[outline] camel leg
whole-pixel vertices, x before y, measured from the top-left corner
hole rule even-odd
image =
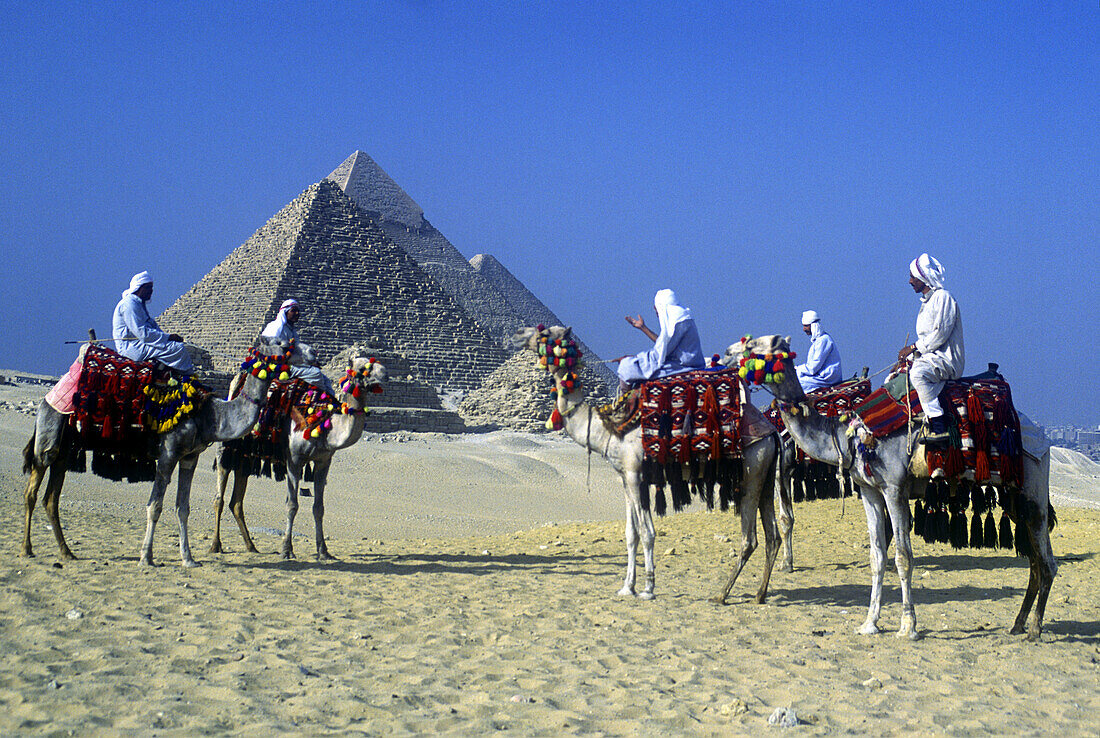
[[[1036,640],[1040,639],[1045,608],[1053,580],[1057,573],[1057,564],[1050,545],[1047,510],[1041,503],[1030,502],[1027,506],[1027,521],[1022,521],[1027,527],[1027,531],[1031,541],[1031,555],[1028,587],[1020,610],[1010,633],[1020,634],[1025,632],[1025,622],[1028,640]]]
[[[627,566],[624,584],[618,595],[623,596],[635,596],[637,547],[640,539],[639,531],[641,524],[640,478],[633,474],[624,474],[623,479],[626,501],[626,516],[625,539],[627,550]]]
[[[766,600],[770,578],[779,550],[781,542],[776,521],[774,488],[776,475],[774,465],[770,465],[770,470],[766,477],[764,485],[759,493],[761,524],[764,532],[765,542],[765,563],[760,585],[756,597],[756,603],[763,604]]]
[[[793,465],[795,461],[795,452],[791,443],[790,452],[781,445],[779,452],[780,456],[780,467],[777,477],[778,483],[776,489],[779,500],[779,533],[782,543],[783,555],[779,570],[783,572],[793,572],[793,540],[794,512],[791,489],[793,485]]]
[[[327,459],[314,461],[314,499],[312,508],[315,525],[317,556],[318,560],[336,560],[328,551],[323,531],[324,503],[324,492],[331,461],[331,457]]]
[[[282,548],[281,556],[285,561],[294,558],[292,541],[293,525],[299,506],[298,495],[299,482],[303,467],[302,463],[288,458],[287,471],[287,484],[288,488],[287,501],[287,523]]]
[[[210,553],[224,553],[220,533],[220,524],[224,503],[224,497],[230,471],[228,468],[223,465],[220,450],[217,461],[217,488],[214,500],[215,525]]]
[[[67,470],[67,458],[60,456],[50,465],[49,480],[46,489],[44,504],[46,512],[59,547],[59,555],[64,560],[74,560],[78,558],[72,553],[65,540],[59,514],[60,495],[62,490]]]
[[[249,532],[245,519],[243,502],[247,488],[249,476],[243,465],[239,465],[234,474],[234,484],[230,504],[230,509],[238,526],[247,551],[251,553],[259,553]]]
[[[861,488],[861,498],[863,502],[867,521],[870,545],[870,565],[872,577],[872,588],[866,620],[857,631],[858,634],[869,635],[879,633],[878,622],[881,610],[882,590],[887,550],[884,515],[884,501],[880,491],[873,488]]]
[[[25,557],[34,557],[31,541],[31,528],[32,514],[38,498],[38,491],[46,472],[45,468],[34,465],[31,469],[24,495],[25,507],[25,530],[21,554]]]
[[[201,566],[201,564],[193,559],[189,544],[188,524],[190,509],[190,490],[198,459],[198,453],[180,460],[177,488],[176,507],[180,533],[179,543],[182,565],[189,568]]]
[[[176,459],[166,459],[162,457],[157,463],[156,476],[147,506],[147,530],[141,547],[140,564],[153,566],[153,538],[156,525],[162,512],[164,495],[176,463]]]
[[[753,500],[751,492],[746,489],[746,493],[740,503],[741,543],[740,552],[724,587],[718,594],[710,599],[714,604],[725,604],[729,594],[743,568],[758,545],[756,529],[756,509],[757,501]]]
[[[915,608],[912,601],[911,588],[913,561],[910,536],[910,512],[907,495],[887,493],[886,502],[892,524],[895,550],[895,561],[902,591],[902,614],[900,626],[895,637],[917,640],[919,636],[916,626]]]

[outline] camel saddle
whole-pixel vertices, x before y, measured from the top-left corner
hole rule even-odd
[[[92,472],[110,480],[149,481],[154,478],[158,434],[169,430],[200,407],[211,394],[188,377],[158,363],[133,361],[102,345],[91,344],[84,349],[71,400],[70,426],[74,431],[74,454],[70,459],[70,470],[84,471],[83,451],[93,451]]]
[[[341,405],[340,401],[323,390],[298,378],[292,378],[286,381],[276,380],[270,383],[265,404],[261,407],[259,417],[252,431],[241,438],[225,442],[222,459],[223,466],[241,468],[251,476],[274,477],[276,481],[282,481],[286,476],[287,419],[291,419],[292,431],[311,435],[315,429],[319,435],[325,430],[324,424]],[[244,381],[236,381],[230,398],[239,394]]]

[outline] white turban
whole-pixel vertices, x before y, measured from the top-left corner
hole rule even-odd
[[[807,310],[802,313],[801,324],[804,325],[810,325],[815,322],[819,321],[819,317],[815,310]]]
[[[281,335],[284,329],[289,326],[289,322],[287,318],[287,314],[290,309],[298,306],[298,302],[293,299],[287,299],[281,305],[275,320],[268,324],[261,333],[262,336],[276,337]]]
[[[916,259],[911,262],[910,269],[910,274],[920,280],[933,289],[941,289],[944,285],[944,269],[940,262],[926,253],[924,253]]]
[[[654,305],[659,318],[660,330],[655,345],[659,361],[663,363],[667,357],[668,344],[673,335],[676,325],[683,321],[693,319],[690,310],[680,305],[677,297],[672,289],[662,289],[657,292],[654,299]]]
[[[150,284],[154,282],[148,271],[142,271],[131,278],[129,289],[123,292],[122,295],[124,297],[133,293],[144,284]]]

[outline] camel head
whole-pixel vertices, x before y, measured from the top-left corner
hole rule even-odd
[[[551,342],[572,337],[570,327],[555,326],[547,327],[540,324],[535,327],[525,327],[517,329],[511,337],[512,346],[517,349],[527,349],[537,354],[543,337],[548,338]]]
[[[792,402],[799,401],[805,396],[798,380],[794,362],[796,354],[790,351],[790,336],[767,335],[759,337],[746,336],[726,350],[722,362],[725,366],[738,369],[738,373],[742,380],[749,384],[756,384],[762,386],[782,401]]]
[[[385,367],[374,358],[358,357],[350,361],[344,378],[340,384],[340,389],[358,400],[361,393],[365,391],[376,393],[382,393],[382,384],[387,378]]]

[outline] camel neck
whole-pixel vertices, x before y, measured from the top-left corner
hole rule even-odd
[[[788,372],[783,382],[779,386],[767,387],[779,401],[780,412],[787,428],[796,444],[812,458],[835,466],[844,465],[843,449],[848,445],[844,427],[838,419],[824,416],[816,412],[797,379],[794,372]]]
[[[576,443],[585,448],[607,457],[612,438],[610,433],[606,428],[596,412],[583,398],[583,394],[578,390],[565,398],[565,404],[568,412],[562,410],[559,403],[559,410],[563,416],[563,429]]]

